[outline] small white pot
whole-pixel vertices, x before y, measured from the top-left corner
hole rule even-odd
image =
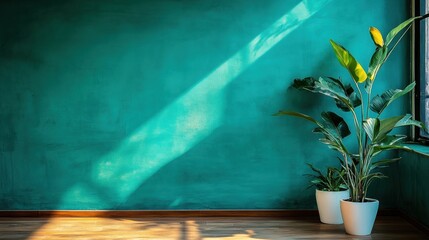
[[[320,220],[322,223],[331,224],[342,224],[343,222],[340,207],[340,200],[349,198],[349,190],[341,191],[322,191],[316,189],[316,200],[318,208]]]
[[[341,200],[340,204],[342,216],[344,221],[345,230],[348,234],[355,235],[370,235],[375,221],[379,205],[379,201],[374,199],[367,198],[368,202],[353,202],[349,201]]]

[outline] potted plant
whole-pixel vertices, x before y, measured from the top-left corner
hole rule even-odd
[[[343,168],[345,172],[344,179],[350,191],[350,198],[342,200],[340,204],[346,232],[355,235],[367,235],[371,233],[378,209],[379,201],[367,197],[368,188],[375,179],[380,179],[386,177],[378,169],[398,160],[398,158],[377,160],[382,152],[397,149],[401,149],[409,151],[414,151],[401,143],[407,136],[400,134],[391,134],[393,129],[405,126],[416,126],[420,128],[425,128],[421,122],[413,120],[411,114],[380,118],[383,111],[394,101],[410,92],[415,86],[414,82],[402,89],[390,89],[379,95],[371,96],[372,89],[378,72],[405,34],[410,28],[412,23],[417,20],[421,20],[429,16],[427,15],[410,18],[391,30],[384,40],[379,30],[373,27],[370,28],[370,35],[375,45],[375,50],[370,60],[368,69],[365,71],[361,65],[352,55],[349,51],[332,40],[330,42],[339,62],[350,74],[354,87],[349,84],[345,84],[342,79],[327,77],[295,79],[292,86],[299,89],[322,94],[334,99],[337,107],[344,112],[352,115],[357,151],[351,152],[351,147],[344,144],[343,139],[351,134],[349,126],[343,118],[333,112],[322,112],[320,121],[302,113],[291,111],[279,111],[276,115],[288,115],[305,119],[316,125],[314,132],[322,135],[321,142],[340,153]]]
[[[318,209],[320,220],[322,223],[331,224],[342,224],[343,222],[340,209],[340,200],[348,198],[349,194],[348,188],[344,181],[344,176],[345,172],[343,169],[339,169],[332,167],[327,168],[326,174],[323,174],[320,170],[316,168],[312,164],[308,163],[307,164],[315,174],[305,174],[312,178],[310,187],[315,186],[316,188],[316,201]]]

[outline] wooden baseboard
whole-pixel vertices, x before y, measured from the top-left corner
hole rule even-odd
[[[32,210],[24,211],[19,210],[15,211],[0,211],[0,217],[107,217],[140,218],[149,217],[153,218],[154,217],[297,217],[314,216],[318,215],[317,210]]]
[[[23,210],[7,210],[1,211],[0,209],[0,217],[90,217],[119,218],[138,218],[177,217],[255,217],[286,218],[309,217],[318,217],[318,213],[317,210]],[[398,210],[387,209],[379,211],[378,215],[385,216],[395,216],[399,215]]]

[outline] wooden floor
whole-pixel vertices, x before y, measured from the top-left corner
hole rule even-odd
[[[176,239],[180,240],[195,239],[407,239],[429,239],[428,235],[420,231],[401,217],[391,216],[380,216],[377,220],[371,236],[358,237],[348,235],[344,233],[343,225],[329,225],[320,223],[315,217],[296,218],[292,219],[268,218],[217,217],[207,218],[102,218],[91,217],[69,218],[64,217],[46,218],[0,218],[0,239],[92,239]]]

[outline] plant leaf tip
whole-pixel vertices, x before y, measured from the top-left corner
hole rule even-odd
[[[372,27],[372,25],[369,30],[371,37],[374,43],[377,47],[383,47],[384,45],[384,41],[381,33],[376,27]]]

